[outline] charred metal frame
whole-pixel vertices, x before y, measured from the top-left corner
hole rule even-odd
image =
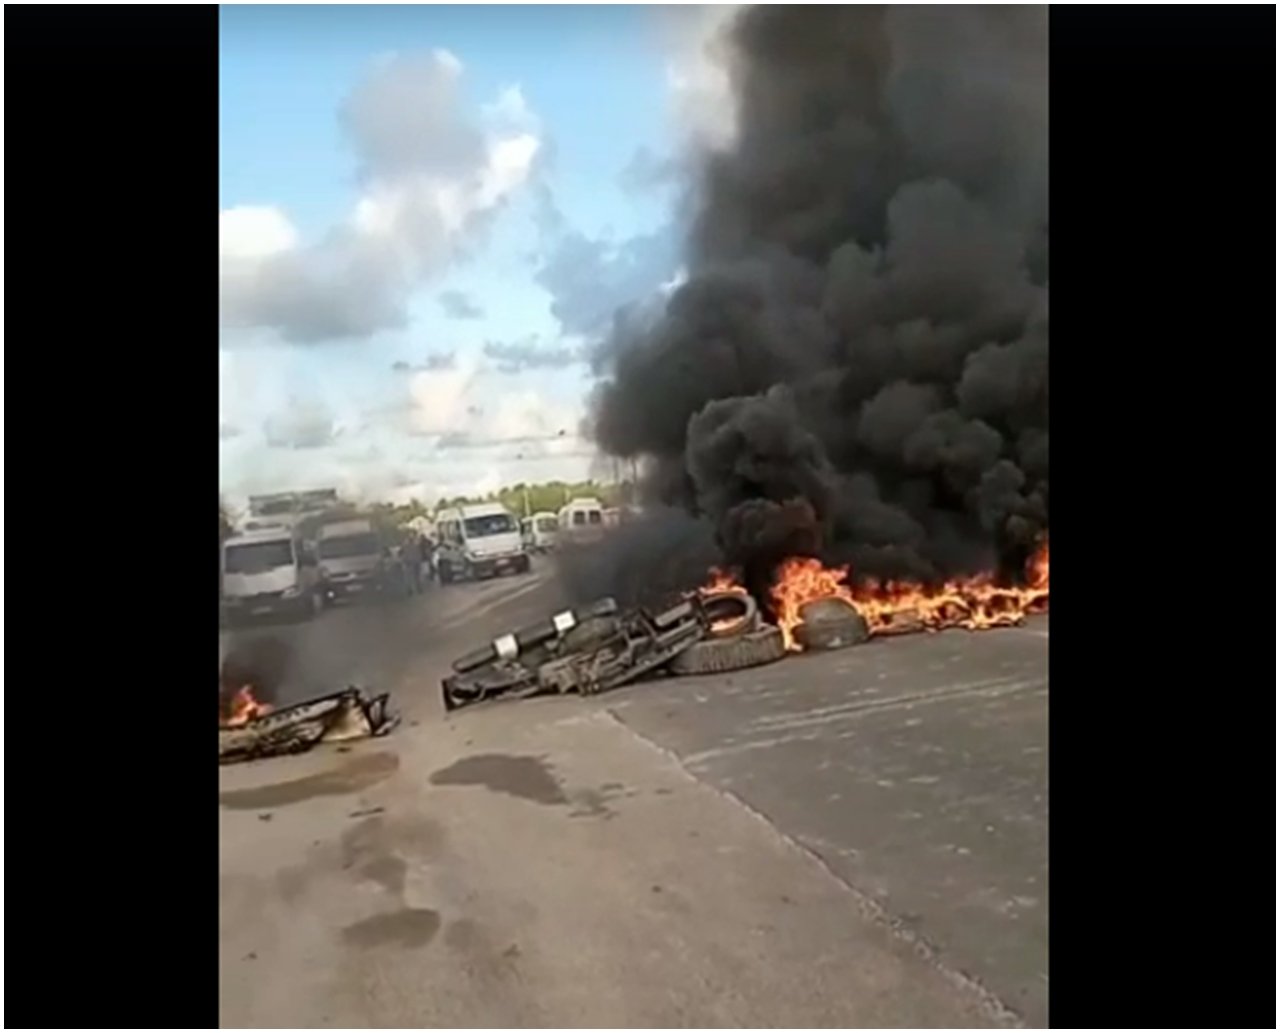
[[[580,613],[569,611],[496,640],[491,646],[474,652],[454,663],[454,672],[442,681],[442,698],[446,712],[498,697],[517,698],[546,694],[595,694],[635,681],[658,669],[706,634],[710,623],[701,604],[692,597],[657,612],[639,607],[619,614],[613,599],[602,600]],[[583,641],[575,638],[573,629],[586,626],[588,621],[599,621],[600,633]]]

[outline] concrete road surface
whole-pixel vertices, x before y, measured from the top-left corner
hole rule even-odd
[[[443,717],[438,682],[453,656],[558,606],[557,586],[546,564],[526,577],[440,588],[402,606],[328,612],[311,625],[271,630],[296,647],[284,700],[353,681],[392,691],[407,720],[390,738],[221,770],[221,1024],[226,1027],[629,1026],[1042,1026],[1047,1016],[1046,622],[1003,632],[918,636],[788,661],[728,677],[650,682],[591,700],[551,699],[497,703]]]

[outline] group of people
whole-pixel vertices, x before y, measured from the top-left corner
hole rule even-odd
[[[409,533],[397,547],[396,554],[405,577],[405,587],[408,595],[420,594],[434,578],[434,565],[433,561],[434,545],[428,536],[418,533]]]

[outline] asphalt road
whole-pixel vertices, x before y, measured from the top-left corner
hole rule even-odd
[[[1016,630],[903,637],[724,677],[650,682],[590,700],[548,699],[488,705],[444,717],[437,685],[453,656],[558,607],[558,587],[546,564],[528,576],[438,589],[405,604],[328,612],[310,625],[267,629],[293,647],[281,701],[354,683],[392,692],[406,723],[386,739],[221,770],[221,1024],[226,1027],[626,1026],[961,1027],[1044,1024],[1047,1017],[1047,619]]]

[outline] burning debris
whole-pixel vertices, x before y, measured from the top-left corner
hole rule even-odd
[[[847,567],[832,568],[813,557],[789,557],[778,564],[764,602],[730,571],[713,569],[705,584],[671,607],[621,609],[613,598],[600,599],[589,606],[563,612],[500,637],[456,660],[441,689],[446,712],[497,697],[522,698],[545,694],[591,695],[662,673],[681,675],[723,673],[770,663],[800,650],[842,648],[864,642],[872,636],[950,628],[982,629],[1019,624],[1028,614],[1048,611],[1049,555],[1047,537],[1034,553],[1019,583],[1004,584],[991,577],[958,578],[932,584],[895,581],[856,582]]]
[[[806,622],[806,607],[821,600],[840,599],[857,611],[871,636],[951,628],[978,630],[1019,624],[1030,614],[1047,612],[1049,605],[1049,546],[1047,538],[1034,552],[1019,584],[1002,584],[989,575],[950,579],[933,585],[891,580],[852,584],[849,567],[829,567],[812,557],[791,557],[777,566],[768,595],[769,610],[783,633],[788,651],[804,648],[796,630]],[[746,588],[728,573],[714,569],[704,592],[746,592]]]
[[[254,694],[253,686],[246,684],[235,690],[228,698],[224,698],[221,704],[220,723],[222,727],[232,728],[241,726],[267,714],[272,710],[271,704],[260,702]]]
[[[251,686],[246,685],[232,695],[229,708],[225,708],[219,734],[219,757],[221,764],[303,752],[322,742],[339,742],[386,735],[398,725],[400,717],[390,711],[388,694],[366,698],[359,689],[352,687],[337,693],[289,706],[276,708],[255,701]]]

